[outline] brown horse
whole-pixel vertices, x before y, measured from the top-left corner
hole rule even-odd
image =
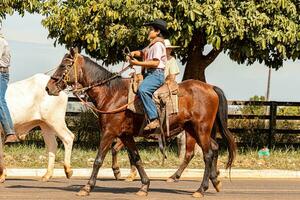
[[[112,114],[99,114],[99,120],[102,136],[93,168],[91,176],[88,182],[80,191],[77,195],[84,196],[89,194],[95,185],[98,172],[103,163],[105,157],[115,138],[119,138],[127,148],[129,153],[130,158],[138,170],[141,179],[142,185],[137,195],[147,195],[150,183],[150,181],[143,167],[134,139],[140,129],[144,119],[143,115],[135,114],[128,110],[124,109],[117,109],[123,107],[127,102],[127,96],[130,80],[121,78],[116,76],[88,58],[77,53],[72,48],[70,53],[65,55],[60,65],[48,83],[46,89],[50,95],[56,95],[68,85],[72,86],[76,91],[79,84],[88,90],[86,92],[92,100],[97,109],[102,111],[119,110]],[[234,161],[236,150],[236,145],[233,136],[227,128],[227,101],[221,89],[199,81],[193,80],[186,80],[179,84],[179,113],[170,117],[170,135],[171,137],[179,133],[184,129],[202,148],[205,165],[205,169],[202,182],[199,188],[193,195],[195,197],[202,197],[204,193],[208,188],[209,178],[212,182],[214,186],[218,189],[220,182],[217,178],[217,171],[216,167],[217,159],[217,148],[216,142],[211,139],[211,134],[215,120],[217,123],[221,133],[225,137],[228,144],[229,155],[227,165],[229,169]]]

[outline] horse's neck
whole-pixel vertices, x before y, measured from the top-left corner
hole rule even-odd
[[[130,81],[125,79],[121,79],[118,77],[113,78],[113,74],[101,66],[95,63],[90,62],[86,62],[86,64],[83,69],[82,74],[81,84],[85,87],[92,87],[88,90],[88,94],[92,100],[96,103],[98,108],[102,108],[104,106],[109,102],[114,105],[119,103],[121,101],[117,97],[121,99],[127,98],[128,90]],[[112,81],[108,79],[112,78]]]
[[[110,86],[106,84],[94,87],[90,89],[87,93],[88,95],[96,105],[95,105],[99,110],[107,105],[117,104],[115,106],[117,107],[121,105],[123,105],[127,103],[128,94],[128,90],[130,82],[130,81],[126,79],[122,79],[122,83],[120,87],[120,89],[115,88],[111,88]]]

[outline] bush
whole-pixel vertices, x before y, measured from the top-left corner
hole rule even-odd
[[[100,137],[100,129],[98,120],[98,116],[96,116],[96,114],[89,110],[80,113],[79,116],[75,117],[68,117],[67,120],[68,127],[70,127],[75,135],[75,139],[74,140],[75,144],[80,144],[80,146],[91,147],[96,147],[99,145]]]

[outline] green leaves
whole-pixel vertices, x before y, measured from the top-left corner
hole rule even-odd
[[[0,20],[6,17],[7,14],[12,15],[14,11],[17,11],[19,14],[24,15],[25,11],[26,11],[30,13],[37,12],[40,10],[42,1],[36,0],[1,0],[0,5]]]
[[[266,0],[262,1],[252,0],[243,0],[237,1],[225,0],[101,0],[40,0],[1,0],[0,18],[17,11],[22,14],[26,11],[41,13],[45,18],[42,23],[49,31],[49,37],[55,39],[57,43],[63,44],[68,47],[74,44],[80,45],[90,56],[103,60],[107,63],[116,63],[123,59],[122,50],[126,45],[133,49],[140,49],[147,45],[147,28],[141,25],[155,18],[162,18],[167,20],[171,43],[184,47],[176,51],[184,63],[191,56],[188,52],[198,50],[201,56],[205,45],[210,44],[216,49],[222,49],[228,53],[230,58],[240,63],[252,64],[256,61],[263,62],[267,65],[277,68],[281,66],[283,60],[290,59],[299,59],[300,51],[300,5],[299,0]]]

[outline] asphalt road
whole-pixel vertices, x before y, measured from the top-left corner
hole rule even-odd
[[[129,182],[110,180],[98,180],[95,188],[89,197],[77,197],[75,192],[79,191],[80,187],[86,183],[88,179],[75,179],[67,180],[64,178],[55,178],[46,183],[42,182],[35,178],[21,179],[23,178],[8,178],[4,184],[0,184],[0,199],[53,199],[57,200],[62,199],[90,199],[113,200],[170,200],[179,200],[183,199],[186,200],[193,199],[192,194],[200,185],[199,181],[182,180],[182,181],[174,183],[168,183],[162,180],[152,180],[151,182],[149,195],[146,197],[139,197],[135,195],[141,185],[139,181]],[[233,179],[231,183],[229,180],[222,180],[223,185],[221,193],[216,193],[211,185],[210,188],[202,199],[209,200],[213,199],[228,200],[296,200],[300,199],[300,179]]]

